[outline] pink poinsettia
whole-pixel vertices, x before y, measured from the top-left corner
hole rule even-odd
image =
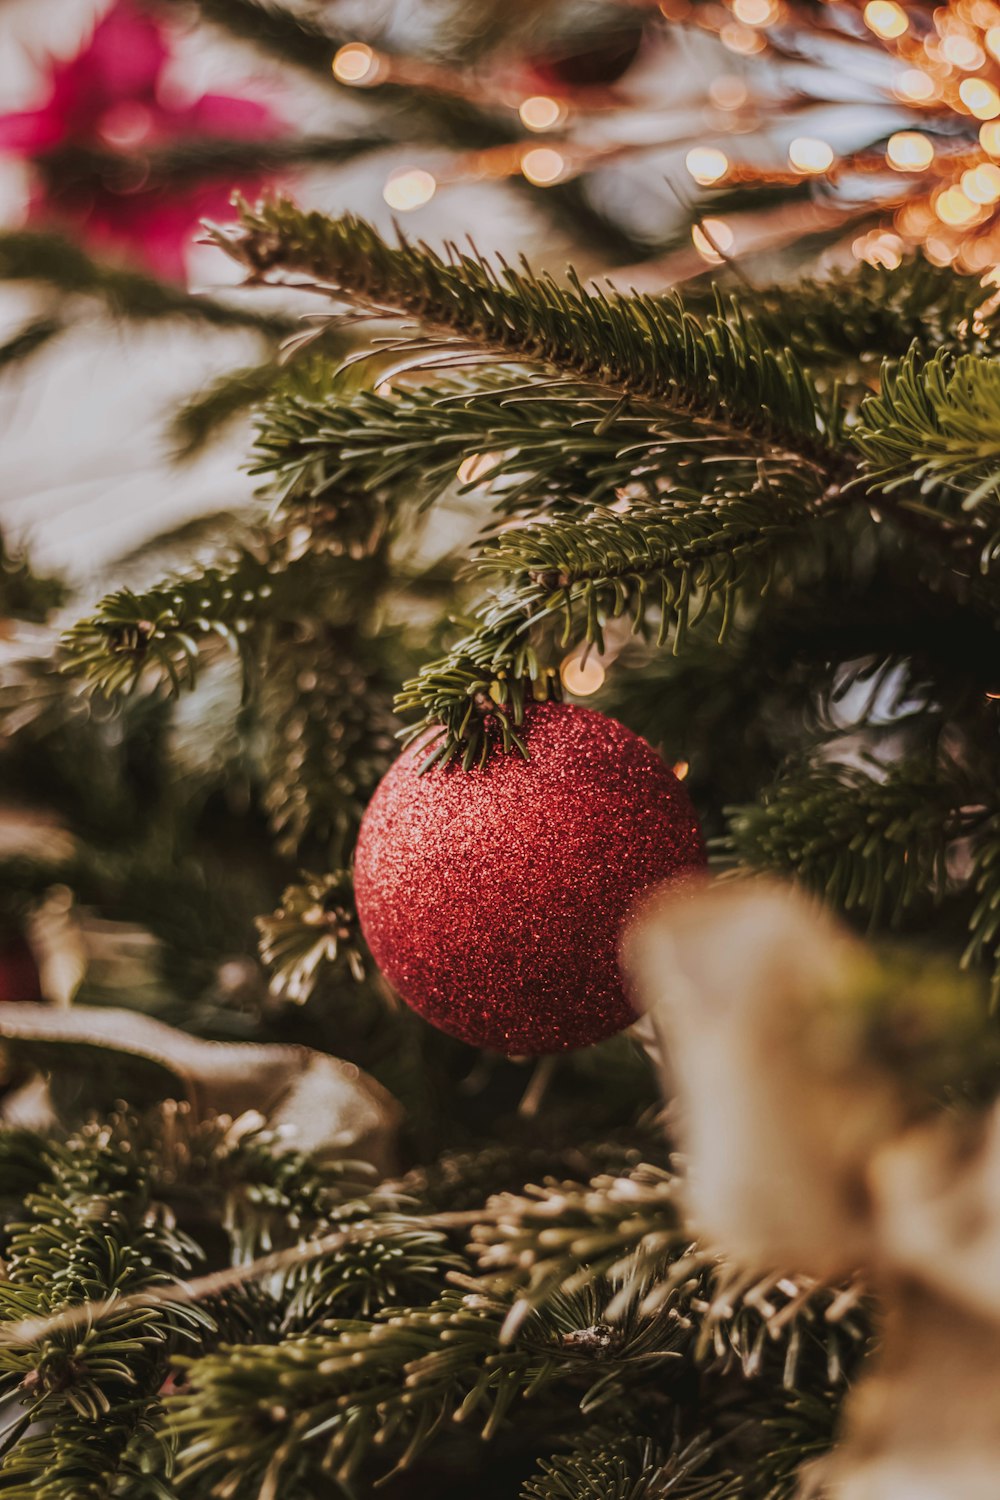
[[[0,115],[0,150],[29,160],[35,169],[36,184],[28,207],[29,223],[77,229],[93,251],[137,260],[164,279],[184,280],[184,254],[202,216],[225,213],[233,186],[252,193],[259,184],[222,177],[158,179],[150,160],[166,148],[213,137],[244,141],[265,140],[279,134],[279,121],[265,105],[249,99],[207,93],[191,102],[177,102],[164,82],[170,54],[166,30],[130,0],[118,0],[97,24],[89,40],[72,60],[50,64],[50,95],[39,109]]]

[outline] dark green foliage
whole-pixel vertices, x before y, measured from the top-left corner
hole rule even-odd
[[[128,703],[123,724],[178,712],[167,691],[202,684],[236,651],[245,698],[225,719],[253,812],[280,851],[315,874],[269,866],[279,910],[258,922],[272,987],[237,1015],[207,1001],[186,1017],[195,1028],[299,1038],[358,1059],[406,1101],[402,1178],[378,1185],[360,1168],[311,1160],[240,1122],[115,1124],[140,1164],[153,1228],[174,1222],[202,1246],[208,1268],[243,1265],[247,1283],[206,1302],[214,1325],[183,1350],[179,1326],[167,1332],[175,1389],[146,1449],[138,1417],[116,1452],[174,1453],[171,1491],[213,1500],[362,1493],[391,1473],[387,1494],[454,1493],[493,1462],[525,1500],[792,1500],[799,1469],[829,1448],[841,1397],[871,1344],[873,1311],[862,1288],[818,1285],[783,1266],[754,1275],[693,1244],[661,1123],[634,1119],[656,1101],[648,1071],[624,1040],[559,1062],[540,1106],[514,1063],[475,1055],[391,1007],[361,943],[350,887],[350,847],[368,797],[392,755],[392,691],[432,760],[457,754],[473,775],[497,752],[530,750],[530,704],[561,694],[560,658],[585,642],[610,668],[606,702],[690,768],[690,785],[721,863],[785,873],[880,934],[919,944],[916,958],[859,968],[858,1050],[894,1078],[912,1116],[996,1097],[997,1064],[979,971],[1000,972],[996,546],[996,327],[973,282],[919,264],[725,296],[629,297],[379,237],[369,226],[276,205],[255,209],[217,237],[256,282],[304,275],[350,313],[415,323],[376,346],[378,363],[333,369],[329,344],[277,379],[258,369],[208,393],[189,430],[241,406],[249,387],[267,392],[254,461],[269,519],[227,563],[141,594],[115,593],[67,637],[67,682]],[[434,502],[484,511],[463,586],[420,556],[423,517]],[[272,21],[304,64],[313,20],[215,0],[201,8],[234,28]],[[41,1157],[37,1142],[19,1133],[5,1145],[15,1199]],[[79,1444],[72,1409],[51,1441],[72,1456]]]

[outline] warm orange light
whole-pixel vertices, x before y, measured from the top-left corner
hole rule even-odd
[[[1000,60],[1000,24],[992,27],[986,32],[985,39],[986,47],[996,60]]]
[[[732,21],[722,25],[719,34],[720,40],[727,49],[742,55],[750,55],[764,50],[766,42],[757,29]]]
[[[604,683],[606,676],[605,668],[594,655],[590,654],[585,657],[575,652],[564,659],[560,667],[560,675],[564,688],[575,697],[589,696],[597,692]]]
[[[934,205],[936,215],[942,223],[952,226],[961,226],[969,224],[979,216],[979,209],[965,194],[960,187],[952,186],[941,192],[935,200]]]
[[[798,137],[791,142],[788,149],[788,157],[793,168],[802,173],[824,173],[834,162],[834,152],[827,142],[817,138],[805,137]]]
[[[673,772],[676,778],[682,781],[686,779],[690,770],[690,763],[686,760],[680,760],[673,764]]]
[[[864,11],[864,19],[866,24],[875,34],[884,39],[891,39],[901,36],[908,30],[909,24],[908,17],[902,7],[893,0],[869,0]]]
[[[896,269],[901,263],[905,244],[898,235],[887,231],[874,233],[860,237],[853,242],[852,249],[856,259],[887,269]]]
[[[950,33],[944,37],[940,45],[940,53],[951,64],[965,70],[972,71],[982,66],[985,61],[985,54],[980,46],[971,38],[961,33]]]
[[[934,159],[935,151],[933,143],[924,135],[919,132],[908,131],[894,133],[888,140],[886,153],[889,164],[895,169],[901,171],[924,171]]]
[[[902,99],[909,102],[919,103],[928,101],[934,97],[937,91],[937,87],[932,77],[922,70],[914,68],[904,70],[895,84],[895,93]]]
[[[961,189],[973,203],[986,204],[996,202],[1000,197],[1000,168],[992,163],[984,163],[965,171],[961,179]]]
[[[725,110],[736,110],[745,105],[750,94],[747,86],[741,78],[731,74],[723,74],[713,80],[709,86],[709,96],[712,102],[717,108]]]
[[[775,0],[733,0],[732,8],[735,18],[746,26],[761,27],[772,23],[778,19],[779,9]]]
[[[963,79],[959,87],[959,95],[962,101],[974,116],[980,119],[989,120],[1000,114],[1000,91],[988,80],[978,77]]]
[[[924,254],[934,263],[940,265],[948,265],[954,261],[957,247],[941,236],[932,235],[927,238],[923,246]]]
[[[980,127],[979,136],[980,143],[983,149],[989,155],[1000,158],[1000,122],[985,123]]]
[[[729,167],[729,160],[723,151],[710,147],[696,147],[688,152],[685,163],[688,171],[695,181],[702,185],[710,185],[724,177]]]
[[[475,483],[487,473],[496,461],[496,455],[491,453],[475,453],[463,460],[457,471],[457,479],[463,485]]]
[[[566,167],[565,160],[561,153],[550,147],[535,147],[525,152],[520,161],[520,169],[525,178],[534,185],[546,186],[556,182],[562,177]]]
[[[332,64],[333,75],[339,82],[355,86],[365,86],[375,82],[380,71],[379,57],[369,45],[359,42],[351,42],[341,47],[335,55]]]
[[[522,123],[529,129],[536,131],[545,131],[553,128],[561,122],[565,112],[558,100],[544,95],[537,95],[523,99],[518,112]]]
[[[383,195],[385,201],[392,209],[403,212],[414,210],[428,203],[434,196],[437,186],[436,180],[430,172],[419,168],[400,170],[392,174],[384,186]]]
[[[702,258],[712,264],[721,264],[724,256],[734,245],[734,234],[726,220],[707,218],[700,223],[693,226],[691,233],[693,244]]]

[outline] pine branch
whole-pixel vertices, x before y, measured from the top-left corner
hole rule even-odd
[[[741,293],[741,304],[771,342],[791,347],[810,367],[855,365],[854,376],[888,358],[902,358],[916,343],[926,359],[944,349],[954,354],[996,351],[1000,345],[1000,320],[982,313],[986,297],[980,276],[958,274],[952,266],[937,267],[925,260],[908,259],[892,270],[862,262],[847,272],[833,271],[821,277]]]
[[[840,431],[836,406],[818,394],[793,356],[774,351],[736,306],[699,321],[677,298],[629,297],[585,289],[574,278],[566,288],[551,280],[451,252],[448,260],[405,241],[392,248],[367,224],[355,218],[330,219],[280,201],[252,210],[244,205],[237,227],[213,230],[211,238],[256,279],[278,271],[315,277],[331,295],[373,314],[398,313],[418,319],[427,334],[408,348],[434,352],[454,363],[475,355],[501,361],[538,363],[568,378],[612,390],[625,400],[639,396],[660,403],[664,411],[705,418],[724,429],[781,443],[806,461],[828,457]]]
[[[986,964],[990,969],[991,1000],[994,1011],[1000,1010],[1000,815],[994,814],[986,819],[979,829],[973,850],[969,885],[977,901],[969,921],[969,941],[962,958],[963,966],[971,968]]]
[[[196,9],[206,21],[257,47],[267,55],[303,69],[325,82],[330,82],[332,57],[339,46],[350,37],[329,30],[308,15],[269,0],[193,0]],[[170,0],[173,5],[191,10],[192,0]]]
[[[40,282],[67,296],[77,295],[95,298],[112,317],[138,321],[153,321],[171,318],[221,328],[248,328],[275,340],[291,332],[295,324],[284,315],[264,312],[202,296],[197,296],[135,270],[96,261],[71,242],[55,234],[20,230],[0,233],[0,280]]]
[[[256,473],[272,477],[274,492],[293,515],[299,498],[340,488],[379,496],[400,489],[405,478],[407,498],[426,506],[452,487],[462,492],[488,486],[496,509],[504,513],[570,503],[611,503],[622,489],[652,502],[662,496],[667,478],[680,478],[690,489],[703,468],[708,489],[715,474],[708,471],[720,440],[675,415],[665,422],[661,413],[634,400],[625,408],[620,400],[568,383],[503,371],[443,380],[433,386],[381,395],[368,391],[342,392],[328,380],[315,394],[285,393],[265,411],[258,435]],[[761,460],[757,443],[746,442],[742,456],[727,442],[727,476],[735,486],[742,462],[747,489],[756,483]],[[477,460],[472,476],[464,480],[457,473],[464,459]]]
[[[673,490],[660,505],[636,505],[625,514],[596,510],[582,520],[560,515],[543,524],[507,531],[483,549],[476,560],[477,569],[505,583],[480,606],[478,628],[404,684],[396,705],[401,713],[420,712],[421,718],[406,731],[409,740],[436,724],[446,727],[432,754],[434,759],[449,760],[463,748],[463,764],[483,763],[494,736],[502,737],[504,750],[521,746],[516,731],[530,697],[557,696],[559,684],[531,647],[529,632],[546,621],[561,627],[559,639],[563,648],[576,635],[602,649],[606,622],[628,615],[637,633],[653,618],[658,645],[672,637],[675,652],[682,648],[687,631],[715,609],[719,639],[724,638],[738,600],[763,595],[779,562],[815,555],[826,538],[811,535],[814,526],[839,500],[838,490],[822,503],[775,491],[762,481],[750,493],[711,498]]]
[[[62,319],[50,314],[45,314],[26,320],[0,347],[0,372],[28,359],[53,342],[65,331],[66,325]]]
[[[903,501],[914,509],[954,518],[978,545],[981,571],[990,571],[1000,550],[1000,369],[995,360],[971,354],[954,357],[945,351],[926,360],[914,349],[894,368],[883,368],[881,391],[863,402],[861,423],[853,438],[864,457],[873,488],[888,495],[902,487],[914,489],[924,500]]]
[[[258,918],[261,958],[272,970],[271,990],[277,997],[303,1004],[312,994],[321,970],[333,978],[345,973],[358,983],[365,977],[365,964],[353,894],[353,882],[349,871],[341,870],[288,887],[283,894],[280,907],[271,916]]]
[[[714,1468],[712,1446],[701,1438],[683,1446],[676,1444],[668,1451],[648,1437],[595,1435],[589,1432],[566,1454],[541,1462],[539,1475],[528,1480],[520,1492],[521,1500],[746,1500],[747,1492],[742,1482],[729,1472],[705,1474],[706,1467]]]
[[[380,654],[383,644],[360,636],[361,605],[357,606],[348,625],[330,626],[303,620],[295,630],[276,634],[267,656],[267,669],[258,692],[260,717],[273,736],[267,762],[264,801],[279,852],[296,858],[315,853],[337,866],[345,861],[369,798],[394,757],[396,723],[391,712],[394,683]],[[323,558],[322,574],[329,575],[330,567]],[[371,577],[371,569],[359,569],[361,576]],[[352,580],[359,596],[363,589]],[[345,571],[334,559],[333,568]]]
[[[91,689],[111,697],[134,689],[143,678],[156,687],[164,685],[177,692],[196,681],[198,659],[208,643],[223,643],[241,656],[248,668],[255,635],[252,626],[268,626],[277,608],[276,588],[288,599],[301,588],[296,568],[279,573],[257,553],[243,552],[230,566],[204,569],[138,595],[127,588],[108,595],[100,603],[96,613],[68,629],[62,640],[68,670],[85,677]]]
[[[88,1299],[112,1302],[105,1314],[93,1317],[82,1330],[55,1333],[24,1343],[0,1342],[0,1388],[22,1390],[27,1430],[4,1457],[2,1489],[13,1500],[28,1500],[41,1493],[48,1500],[106,1500],[155,1404],[171,1347],[213,1327],[204,1310],[165,1299],[152,1308],[116,1310],[114,1301],[146,1288],[166,1286],[189,1271],[194,1245],[152,1212],[148,1177],[109,1131],[93,1131],[62,1148],[49,1142],[43,1153],[43,1178],[24,1203],[24,1217],[10,1228],[6,1257],[6,1279],[0,1283],[0,1318],[14,1322],[51,1315]]]
[[[309,1472],[329,1472],[342,1484],[349,1485],[370,1453],[395,1462],[392,1471],[406,1467],[453,1422],[468,1423],[487,1441],[506,1424],[517,1401],[561,1384],[588,1411],[615,1393],[614,1379],[676,1362],[686,1336],[664,1318],[632,1313],[611,1330],[604,1325],[599,1293],[553,1299],[546,1309],[525,1322],[515,1344],[502,1347],[498,1337],[507,1306],[466,1281],[467,1291],[448,1291],[428,1306],[378,1315],[374,1323],[332,1322],[327,1337],[300,1338],[272,1347],[231,1349],[185,1364],[188,1387],[171,1405],[170,1429],[180,1443],[179,1474],[181,1491],[194,1483],[202,1495],[223,1496],[227,1475],[238,1469],[248,1487],[264,1480],[289,1485]],[[281,1389],[280,1403],[261,1410],[261,1391]]]
[[[731,811],[731,849],[743,864],[791,873],[838,909],[863,911],[874,922],[896,923],[919,901],[940,901],[948,888],[947,852],[951,842],[975,830],[981,814],[963,811],[976,802],[975,791],[956,767],[937,767],[927,761],[893,766],[883,775],[875,765],[865,769],[847,765],[817,763],[779,781],[760,805]]]
[[[175,460],[184,461],[197,456],[227,423],[244,415],[249,408],[269,395],[281,377],[280,369],[273,360],[225,372],[206,387],[184,401],[172,414],[168,429]]]

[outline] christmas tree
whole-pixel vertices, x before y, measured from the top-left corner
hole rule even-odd
[[[341,130],[303,134],[257,109],[162,104],[163,39],[181,7],[114,8],[82,58],[56,72],[44,119],[6,121],[49,188],[0,246],[7,278],[43,282],[50,302],[0,353],[18,371],[87,307],[254,330],[262,356],[185,403],[174,432],[188,450],[253,401],[255,501],[228,529],[172,537],[177,567],[84,604],[14,553],[2,559],[3,995],[0,1004],[0,1495],[48,1500],[465,1495],[531,1500],[986,1500],[996,1492],[996,1000],[1000,983],[997,596],[1000,394],[996,305],[1000,12],[984,0],[931,10],[734,1],[733,6],[429,8],[415,41],[399,15],[366,38],[329,24],[338,7],[293,11],[251,0],[203,0],[201,18],[365,105]],[[204,234],[245,290],[201,299],[177,283],[177,226],[206,210],[206,186],[417,142],[430,160],[388,173],[385,201],[405,214],[452,182],[513,181],[581,251],[577,273],[422,240],[273,192],[215,213]],[[708,47],[711,107],[747,150],[705,144],[692,103],[676,144],[706,198],[684,198],[654,233],[600,174],[647,149],[625,81],[653,57],[677,81],[686,34]],[[777,161],[754,155],[782,88],[819,108],[838,49],[884,63],[900,119],[864,118],[849,150],[801,129]],[[138,203],[119,187],[136,147],[78,109],[95,57],[114,60],[115,102],[153,110]],[[747,81],[710,63],[722,50],[741,60]]]

